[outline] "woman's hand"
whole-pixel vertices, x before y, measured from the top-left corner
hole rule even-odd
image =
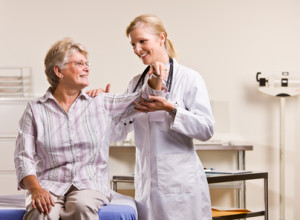
[[[152,96],[150,95],[148,99],[152,101],[148,101],[142,98],[141,103],[135,102],[134,102],[136,106],[135,109],[136,110],[140,112],[151,112],[160,110],[164,110],[168,112],[170,112],[174,109],[174,105],[170,102],[164,98],[159,96]]]
[[[112,85],[108,84],[107,85],[105,90],[101,88],[97,89],[93,89],[93,90],[86,91],[86,94],[91,97],[95,97],[96,96],[100,93],[102,92],[109,93],[110,89],[110,86]]]
[[[31,189],[30,191],[32,199],[31,203],[32,207],[36,209],[36,208],[41,212],[45,213],[47,216],[50,212],[53,205],[54,206],[55,205],[52,197],[50,193],[46,190],[42,188],[38,188],[36,189]]]

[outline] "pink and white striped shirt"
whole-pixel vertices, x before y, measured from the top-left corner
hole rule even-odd
[[[18,135],[16,143],[15,156],[15,165],[18,183],[18,189],[23,188],[21,182],[23,178],[29,175],[36,175],[43,188],[58,196],[64,195],[72,184],[79,189],[90,189],[99,191],[108,197],[110,195],[109,172],[108,164],[109,152],[110,133],[117,119],[121,123],[123,123],[135,114],[133,100],[140,101],[141,94],[145,99],[149,94],[160,95],[164,95],[162,91],[156,91],[151,89],[147,84],[140,92],[127,95],[117,95],[106,93],[101,93],[97,97],[92,98],[81,92],[67,113],[58,103],[49,90],[46,93],[43,97],[29,103],[19,123]]]

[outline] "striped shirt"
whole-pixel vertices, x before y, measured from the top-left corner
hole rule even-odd
[[[28,175],[36,175],[43,188],[58,196],[64,195],[72,185],[80,189],[90,189],[99,191],[108,197],[110,195],[109,172],[108,165],[110,133],[117,119],[121,123],[123,123],[135,114],[133,100],[140,101],[141,94],[145,99],[149,94],[160,95],[164,95],[163,92],[153,90],[146,84],[140,92],[127,95],[117,95],[106,93],[101,93],[97,97],[92,98],[81,92],[78,97],[71,106],[67,113],[57,102],[50,91],[48,90],[44,96],[36,100],[29,102],[19,123],[18,135],[16,140],[15,159],[15,165],[19,190],[23,188],[21,180]]]

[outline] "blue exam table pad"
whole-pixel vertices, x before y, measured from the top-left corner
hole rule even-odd
[[[117,205],[109,204],[106,206],[104,206],[98,211],[99,219],[104,220],[135,220],[137,219],[135,211],[131,206],[123,205]],[[22,220],[24,215],[27,211],[23,209],[0,209],[0,220]]]
[[[113,197],[113,198],[110,203],[100,209],[98,213],[99,217],[100,220],[137,220],[137,215],[136,206],[134,201],[132,197],[122,195],[115,192],[112,193]],[[4,207],[0,208],[0,220],[22,220],[24,215],[26,212],[25,208],[11,208]],[[1,201],[1,196],[0,199]]]

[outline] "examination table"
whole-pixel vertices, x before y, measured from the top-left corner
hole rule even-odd
[[[137,211],[136,207],[135,202],[132,197],[122,195],[115,192],[113,192],[113,198],[109,204],[101,208],[98,213],[99,217],[99,219],[104,220],[137,220]],[[5,207],[0,207],[0,220],[22,220],[24,215],[26,212],[25,207],[23,208]],[[1,202],[1,196],[0,198],[0,204]]]

